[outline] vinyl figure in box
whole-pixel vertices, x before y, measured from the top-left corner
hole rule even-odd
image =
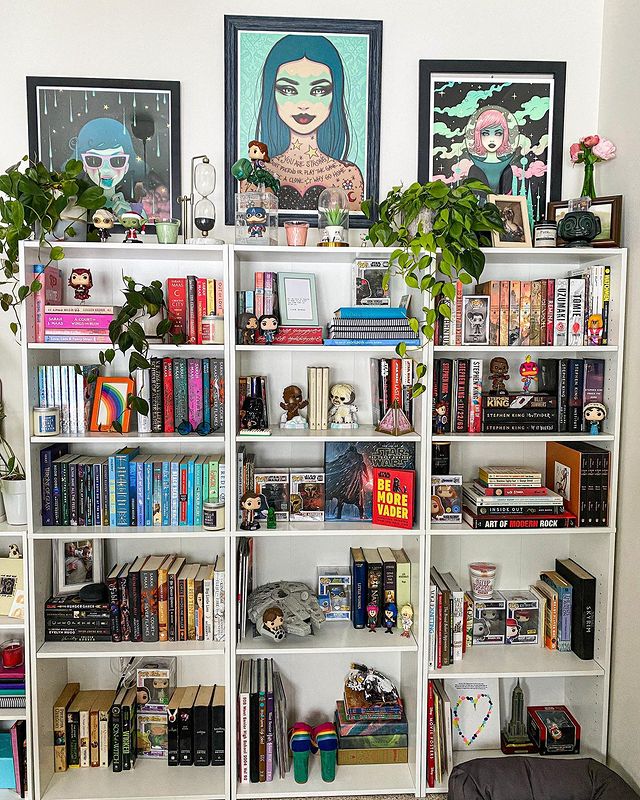
[[[590,426],[590,435],[598,435],[600,432],[602,423],[607,417],[607,411],[606,407],[603,403],[595,402],[589,402],[584,406],[583,413],[585,423]]]
[[[505,639],[505,643],[510,644],[518,638],[520,632],[520,628],[515,618],[509,618],[506,620]]]
[[[255,342],[255,338],[258,327],[258,319],[256,315],[250,312],[243,312],[240,317],[239,322],[239,329],[241,337],[241,344],[246,345],[253,345]]]
[[[400,610],[400,618],[402,629],[401,637],[406,638],[410,638],[410,632],[413,625],[413,607],[409,604],[404,604]]]
[[[385,633],[393,634],[393,628],[395,628],[397,624],[397,617],[398,611],[395,602],[389,602],[385,604],[383,611],[383,617],[382,624],[385,629]]]
[[[277,333],[279,325],[279,321],[277,316],[273,314],[263,314],[258,321],[258,332],[263,335],[265,339],[265,344],[269,345],[273,344],[273,342]]]
[[[263,238],[267,229],[267,213],[264,208],[257,206],[252,206],[246,210],[246,220],[249,236],[252,238]]]
[[[68,284],[74,291],[74,298],[82,303],[86,302],[90,297],[90,290],[93,286],[93,282],[91,269],[78,267],[72,269],[69,277]]]
[[[378,614],[379,610],[377,604],[368,604],[366,608],[367,620],[367,626],[370,632],[376,633],[376,631],[378,620]]]
[[[489,369],[490,371],[489,376],[491,380],[491,394],[498,395],[506,394],[505,381],[509,379],[509,366],[507,360],[503,357],[494,357],[490,362]]]
[[[330,428],[349,428],[353,429],[358,428],[357,414],[358,408],[355,404],[355,394],[353,386],[349,384],[342,383],[333,385],[330,390],[330,401],[331,407],[329,410]]]
[[[288,385],[283,392],[283,401],[280,406],[285,412],[281,415],[280,424],[280,428],[287,428],[304,429],[308,428],[308,423],[301,414],[300,411],[308,406],[308,400],[303,400],[302,391],[297,385]]]
[[[243,520],[240,526],[241,529],[250,531],[259,529],[260,525],[255,518],[256,512],[260,510],[262,503],[261,497],[258,493],[251,491],[247,491],[242,495],[240,503],[243,514]]]
[[[538,378],[538,372],[539,370],[537,362],[532,360],[531,355],[527,355],[519,368],[520,373],[523,386],[523,392],[527,393],[535,380],[537,385]]]

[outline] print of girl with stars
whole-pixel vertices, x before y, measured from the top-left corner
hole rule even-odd
[[[468,174],[469,178],[477,179],[488,185],[494,194],[511,194],[512,190],[513,173],[511,166],[517,155],[517,144],[519,137],[519,129],[513,114],[499,106],[485,106],[477,111],[470,117],[465,134],[465,140],[468,153],[473,163]]]
[[[335,46],[325,36],[285,35],[272,47],[265,61],[262,73],[261,100],[254,137],[267,145],[271,160],[270,167],[281,183],[279,209],[316,210],[320,193],[327,187],[340,187],[346,192],[351,210],[359,212],[364,188],[362,173],[357,165],[348,160],[351,140],[347,110],[345,106],[345,76],[342,60]],[[252,190],[252,186],[244,185],[241,190]]]

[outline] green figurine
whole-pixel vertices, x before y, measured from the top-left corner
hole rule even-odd
[[[269,507],[267,513],[267,528],[272,530],[277,528],[276,513],[274,507]]]
[[[249,158],[241,158],[232,165],[231,170],[232,176],[239,181],[244,181],[257,187],[262,185],[271,190],[277,196],[280,190],[280,182],[264,165],[270,161],[267,145],[261,142],[255,140],[249,143]]]

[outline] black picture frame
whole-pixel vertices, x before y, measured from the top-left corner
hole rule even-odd
[[[137,92],[161,92],[170,94],[170,108],[167,115],[169,122],[169,169],[168,169],[171,217],[181,219],[181,209],[178,199],[181,193],[180,88],[180,81],[97,78],[26,76],[29,157],[35,160],[41,160],[43,155],[40,151],[38,89],[77,89],[89,92],[103,90]],[[147,230],[155,230],[153,223],[147,223]],[[69,158],[74,156],[70,153]]]
[[[238,38],[241,31],[266,31],[287,33],[338,34],[360,34],[369,36],[368,70],[369,80],[367,94],[367,145],[366,171],[364,175],[364,198],[370,198],[377,202],[379,190],[379,172],[382,38],[383,22],[378,20],[326,19],[225,15],[225,96],[226,100],[225,141],[225,224],[235,225],[235,195],[239,183],[231,176],[231,166],[245,153],[238,152]],[[317,227],[317,213],[313,211],[291,210],[279,210],[279,225],[290,219],[303,219],[313,227]],[[351,228],[367,228],[373,223],[362,214],[351,211],[349,221]]]
[[[549,165],[550,177],[548,181],[547,197],[539,204],[543,217],[546,212],[547,202],[561,199],[562,179],[566,62],[552,61],[528,61],[448,60],[419,60],[419,112],[418,181],[427,183],[431,178],[432,153],[431,148],[431,122],[432,110],[431,83],[432,76],[438,74],[486,76],[486,80],[499,79],[499,75],[537,78],[549,78],[553,80],[551,155]]]

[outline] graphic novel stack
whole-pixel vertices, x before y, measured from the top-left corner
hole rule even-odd
[[[415,345],[419,343],[416,331],[412,328],[404,308],[392,307],[356,306],[358,307],[343,307],[337,310],[327,326],[327,338],[324,345],[381,345],[390,346],[405,342],[409,345]]]

